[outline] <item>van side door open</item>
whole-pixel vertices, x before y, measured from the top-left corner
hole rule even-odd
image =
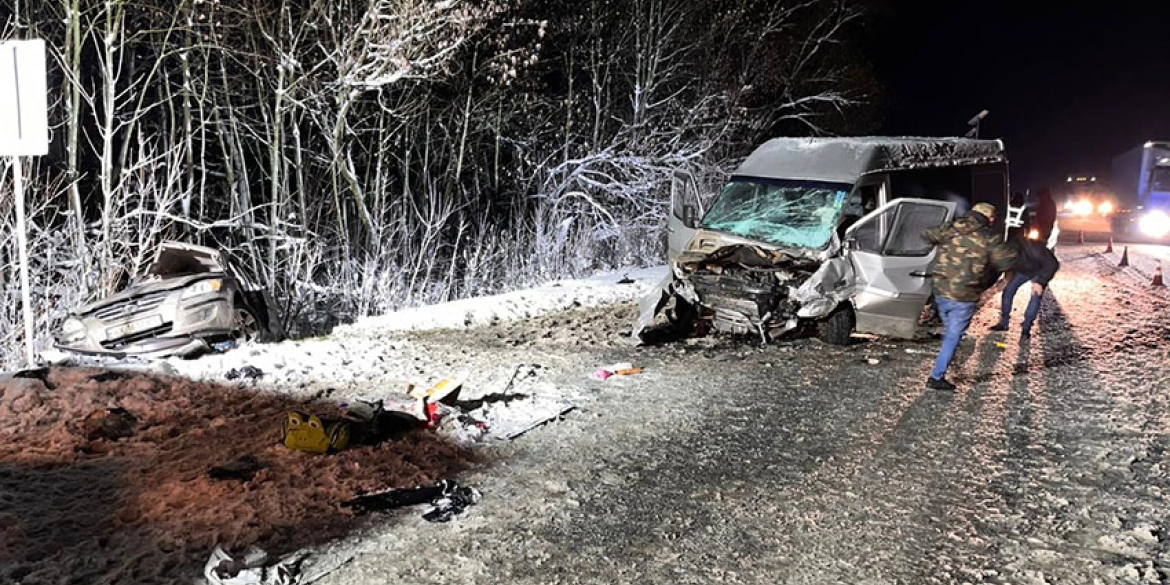
[[[939,226],[952,219],[956,206],[955,202],[905,198],[891,201],[860,220],[846,231],[845,244],[857,276],[857,294],[854,298],[857,331],[903,338],[914,338],[923,309],[932,292],[930,269],[936,254],[935,247],[921,236],[925,229]]]

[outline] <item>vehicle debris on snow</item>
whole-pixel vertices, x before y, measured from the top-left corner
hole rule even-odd
[[[594,379],[603,381],[614,376],[627,376],[640,374],[644,371],[643,368],[635,367],[632,363],[622,362],[601,367],[594,371],[590,376]]]
[[[300,566],[308,554],[298,553],[275,562],[270,563],[267,552],[254,546],[237,558],[233,558],[218,545],[213,551],[204,567],[204,576],[208,585],[296,585],[301,582]]]
[[[385,512],[404,507],[430,503],[433,507],[422,516],[426,521],[439,523],[447,522],[465,512],[468,507],[478,504],[483,496],[474,488],[459,485],[449,480],[444,480],[433,486],[390,490],[369,494],[363,494],[341,503],[341,507],[353,509],[354,513],[360,515],[372,512]]]
[[[686,332],[702,322],[719,332],[755,335],[766,342],[809,325],[826,342],[845,345],[855,331],[913,339],[932,290],[929,272],[935,248],[921,237],[923,229],[941,225],[977,202],[988,201],[1003,209],[1007,206],[1006,159],[1001,141],[950,138],[866,138],[781,138],[764,143],[743,162],[705,212],[694,179],[684,173],[675,177],[669,221],[668,253],[671,271],[658,286],[641,300],[634,335],[640,339],[657,314],[668,308],[667,319]]]
[[[223,252],[211,248],[166,241],[158,249],[150,266],[124,290],[116,294],[80,307],[64,321],[55,335],[55,348],[69,353],[90,356],[190,357],[209,351],[214,347],[222,351],[235,346],[223,342],[237,339],[250,340],[282,337],[283,330],[270,294]]]
[[[262,369],[252,366],[244,366],[241,368],[233,368],[226,372],[224,376],[226,380],[256,380],[264,376]]]

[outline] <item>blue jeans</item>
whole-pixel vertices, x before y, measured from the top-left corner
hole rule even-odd
[[[1000,324],[1004,326],[1008,325],[1015,295],[1020,287],[1031,281],[1031,277],[1017,272],[1014,277],[1007,285],[1002,293],[1001,304],[1001,315]],[[1022,329],[1029,332],[1039,313],[1042,299],[1039,295],[1032,293],[1026,310]]]
[[[962,338],[969,326],[976,309],[977,302],[965,302],[952,300],[936,294],[935,299],[937,310],[945,326],[945,332],[941,348],[930,376],[936,380],[943,379],[958,347]]]

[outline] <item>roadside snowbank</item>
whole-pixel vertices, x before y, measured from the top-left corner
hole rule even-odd
[[[381,316],[362,319],[353,324],[339,327],[333,333],[341,335],[369,335],[389,332],[437,329],[454,329],[495,324],[503,321],[525,319],[579,307],[591,307],[627,301],[648,290],[646,285],[658,282],[666,273],[666,266],[601,274],[587,279],[555,281],[539,287],[490,296],[452,301],[433,305],[405,309]]]

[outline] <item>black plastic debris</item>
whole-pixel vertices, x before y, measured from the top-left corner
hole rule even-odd
[[[266,466],[256,458],[250,455],[246,455],[234,461],[221,466],[217,466],[210,469],[208,475],[211,479],[218,480],[228,480],[251,481],[258,472]]]
[[[371,512],[385,512],[399,508],[429,503],[434,507],[423,515],[424,519],[431,522],[446,522],[463,513],[467,507],[478,504],[481,498],[480,492],[474,488],[461,486],[450,480],[444,480],[434,486],[391,490],[358,496],[353,499],[341,503],[341,507],[352,508],[355,514],[361,515]]]
[[[41,381],[47,390],[53,390],[57,387],[49,381],[50,368],[46,367],[40,367],[42,368],[29,369],[16,372],[13,376],[14,378],[33,379]]]
[[[447,522],[465,512],[466,508],[479,503],[481,496],[479,491],[470,487],[455,486],[451,491],[432,503],[436,507],[423,515],[424,520],[438,523]]]
[[[90,380],[102,383],[118,380],[128,379],[132,376],[128,373],[111,370],[109,371],[104,371],[89,377]]]
[[[245,366],[239,369],[234,368],[230,370],[225,374],[225,378],[229,380],[235,380],[239,379],[250,380],[254,380],[263,376],[263,371],[253,366]]]
[[[351,422],[351,434],[350,443],[358,445],[376,445],[388,440],[395,440],[412,431],[424,427],[427,422],[409,413],[384,410],[383,401],[372,402],[357,400],[341,404],[346,410],[346,419]]]
[[[617,284],[627,285],[630,284],[634,284],[636,281],[632,279],[628,276],[624,276],[623,278],[618,281],[617,280]]]

